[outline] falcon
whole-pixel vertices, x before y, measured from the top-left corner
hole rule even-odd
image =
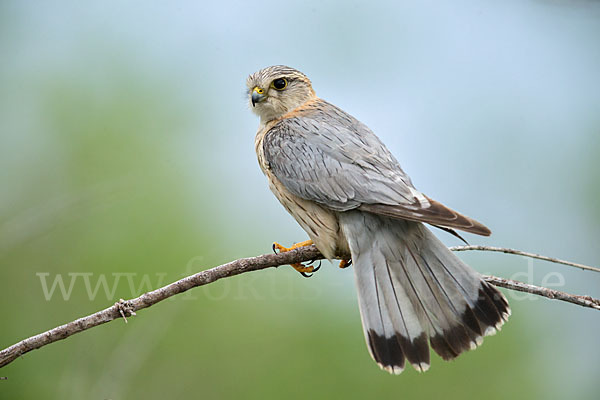
[[[306,232],[311,239],[288,248],[274,242],[274,249],[286,251],[313,243],[327,259],[342,259],[339,267],[353,266],[364,334],[370,355],[382,369],[394,374],[402,373],[407,361],[418,371],[426,371],[430,364],[429,345],[443,360],[450,360],[482,343],[483,337],[495,333],[510,316],[510,308],[505,297],[456,256],[427,228],[425,223],[454,233],[454,229],[486,236],[492,233],[482,224],[449,208],[418,191],[395,158],[377,136],[365,125],[339,108],[317,97],[308,76],[293,68],[278,65],[265,68],[249,76],[247,82],[249,106],[261,118],[254,145],[259,164],[275,196]],[[294,268],[306,276],[317,270],[311,265],[293,264]]]

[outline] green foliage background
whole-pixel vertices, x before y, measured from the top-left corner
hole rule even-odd
[[[304,70],[313,80],[318,93],[367,122],[389,145],[418,186],[426,193],[487,223],[496,233],[489,239],[469,237],[470,242],[514,247],[597,265],[600,129],[600,53],[596,39],[600,33],[600,9],[596,2],[452,2],[377,3],[263,2],[222,4],[141,2],[57,3],[32,4],[4,1],[0,9],[0,348],[183,276],[237,258],[268,252],[273,239],[288,244],[306,237],[271,196],[254,160],[253,138],[257,122],[246,108],[244,76],[269,64],[286,63]],[[113,322],[28,354],[0,371],[0,399],[263,398],[508,398],[596,398],[598,391],[598,313],[564,304],[509,294],[514,314],[501,333],[450,364],[434,356],[431,371],[420,375],[409,368],[399,377],[386,375],[370,360],[362,337],[351,272],[325,263],[323,270],[307,281],[287,267],[243,275],[197,289],[139,313],[127,323]],[[481,272],[559,286],[566,291],[600,296],[598,276],[502,255],[460,254]],[[69,296],[44,294],[42,282],[52,283],[58,277],[74,283]],[[106,289],[96,283],[106,278]]]

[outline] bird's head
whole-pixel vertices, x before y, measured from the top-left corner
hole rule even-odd
[[[280,65],[265,68],[256,72],[248,77],[247,82],[249,104],[253,112],[258,115],[263,123],[276,119],[291,111],[316,96],[310,81],[302,72],[289,67]]]

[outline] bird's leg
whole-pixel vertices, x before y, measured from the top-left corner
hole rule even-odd
[[[352,265],[352,260],[350,259],[342,259],[339,264],[339,268],[341,268],[343,269],[348,267]]]
[[[308,240],[292,245],[291,247],[287,248],[275,242],[272,247],[274,252],[277,253],[277,249],[280,253],[285,252],[293,250],[299,248],[312,245],[314,241]],[[289,264],[305,277],[309,277],[313,275],[307,275],[307,273],[313,273],[317,271],[321,266],[315,267],[311,265],[304,265],[300,263]]]

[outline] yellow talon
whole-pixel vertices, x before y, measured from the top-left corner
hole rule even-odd
[[[302,247],[309,246],[313,244],[313,240],[308,240],[306,241],[300,242],[295,244],[288,248],[285,247],[276,242],[273,243],[273,249],[275,252],[276,248],[280,252],[285,252],[293,250]]]
[[[297,243],[288,248],[285,247],[276,242],[273,243],[273,251],[286,252],[303,247],[313,245],[313,240],[308,240],[298,243]],[[304,277],[306,273],[312,273],[319,269],[312,266],[306,266],[300,263],[296,263],[294,264],[290,264],[296,271],[300,272]]]
[[[303,264],[299,263],[297,264],[290,264],[295,270],[301,273],[310,273],[315,272],[315,267],[313,266],[304,266]]]
[[[353,264],[351,259],[342,259],[339,264],[339,268],[341,268],[343,269],[348,267]]]

